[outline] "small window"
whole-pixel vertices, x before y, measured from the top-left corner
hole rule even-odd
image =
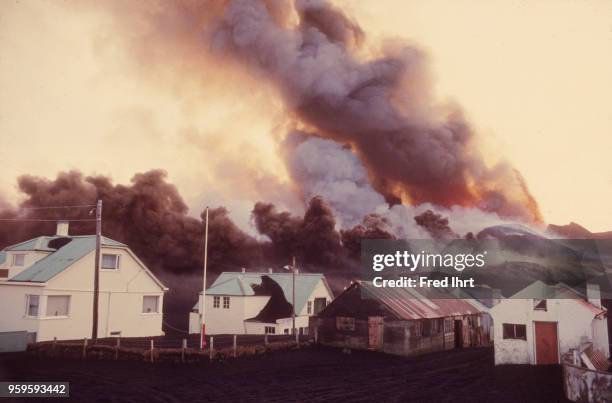
[[[223,308],[225,309],[229,309],[230,307],[230,297],[228,296],[224,296],[223,299]]]
[[[26,315],[29,316],[34,317],[38,317],[39,307],[39,303],[40,297],[37,295],[27,295],[27,300]]]
[[[445,319],[444,320],[444,332],[447,333],[452,333],[453,331],[453,319],[447,318]]]
[[[219,308],[220,306],[220,297],[218,296],[213,296],[213,308]]]
[[[143,299],[143,313],[159,313],[159,296],[144,296]]]
[[[119,267],[119,255],[113,254],[102,254],[102,263],[101,268],[105,270],[117,270]]]
[[[23,267],[25,264],[25,254],[21,253],[17,254],[13,254],[12,265],[12,266],[19,267]]]
[[[308,315],[312,314],[312,301],[308,301],[307,304],[307,313]]]
[[[70,296],[48,296],[47,298],[46,317],[68,317],[69,313]]]
[[[517,339],[526,340],[526,325],[522,324],[503,324],[503,339]]]
[[[271,326],[265,326],[265,334],[275,334],[275,327]]]
[[[284,334],[288,335],[289,333],[289,329],[284,329]]]
[[[338,330],[345,331],[354,331],[355,329],[355,318],[351,317],[336,317],[336,327]]]
[[[538,310],[547,311],[547,300],[545,299],[534,299],[534,310]]]

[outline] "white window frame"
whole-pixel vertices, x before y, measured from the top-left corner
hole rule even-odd
[[[26,294],[26,296],[25,317],[30,318],[39,318],[41,313],[41,305],[42,307],[41,301],[42,297],[41,295],[33,294]],[[30,298],[32,297],[36,297],[38,298],[37,305],[37,314],[35,315],[30,315]]]
[[[264,326],[264,333],[266,334],[270,334],[275,335],[276,333],[276,328],[273,326]]]
[[[223,309],[230,309],[230,304],[231,300],[229,296],[223,296]]]
[[[15,253],[13,254],[12,255],[12,262],[11,266],[14,267],[25,267],[25,260],[26,254],[24,253]],[[23,259],[21,263],[22,264],[17,264],[17,258],[19,257]]]
[[[213,296],[213,308],[217,309],[220,308],[220,300],[221,300],[220,296]]]
[[[310,315],[312,314],[312,306],[313,302],[311,301],[307,301],[307,314]]]
[[[45,309],[45,313],[44,317],[47,319],[59,319],[66,318],[70,317],[71,307],[71,296],[69,295],[50,295],[46,296],[47,299]],[[53,316],[49,316],[47,313],[49,298],[51,297],[67,297],[68,299],[68,304],[67,311],[66,315]]]
[[[120,261],[121,256],[120,254],[112,253],[102,253],[101,257],[100,258],[100,269],[106,271],[118,271],[120,268]],[[104,261],[104,256],[115,256],[116,258],[115,263],[115,267],[113,268],[108,267],[104,267],[103,263]]]
[[[161,297],[158,295],[143,295],[142,302],[141,314],[144,315],[156,315],[160,313],[160,307]],[[151,312],[145,312],[144,309],[145,307],[144,302],[146,297],[155,298],[156,298],[156,306],[155,311]]]

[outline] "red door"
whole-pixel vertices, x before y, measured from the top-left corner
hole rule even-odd
[[[368,347],[371,349],[382,349],[383,345],[383,341],[384,321],[383,317],[368,317],[368,334],[369,338]]]
[[[557,322],[534,322],[535,328],[536,361],[536,364],[559,364],[558,355]]]

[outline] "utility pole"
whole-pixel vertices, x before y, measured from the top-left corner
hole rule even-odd
[[[97,341],[98,333],[98,322],[99,278],[100,269],[101,247],[102,204],[102,200],[98,200],[96,207],[96,242],[95,255],[94,278],[93,307],[92,339],[93,344]]]
[[[200,327],[201,331],[200,340],[200,349],[202,350],[206,347],[205,332],[205,300],[206,296],[207,264],[208,235],[209,209],[207,205],[205,212],[205,226],[204,249],[203,276],[203,282],[201,303],[200,312]]]
[[[293,333],[295,336],[297,342],[299,336],[298,335],[296,329],[296,322],[295,301],[295,287],[296,265],[296,260],[295,256],[293,256],[292,265],[292,323]]]

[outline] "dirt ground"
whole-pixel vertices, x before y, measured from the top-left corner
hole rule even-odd
[[[310,348],[197,366],[182,364],[153,364],[137,362],[39,359],[21,354],[0,356],[0,380],[39,381],[69,381],[71,397],[62,401],[89,402],[184,402],[207,401],[285,402],[289,401],[422,402],[563,402],[561,369],[557,366],[494,366],[492,348],[458,350],[405,358],[369,352],[354,352],[347,355],[336,349]]]

